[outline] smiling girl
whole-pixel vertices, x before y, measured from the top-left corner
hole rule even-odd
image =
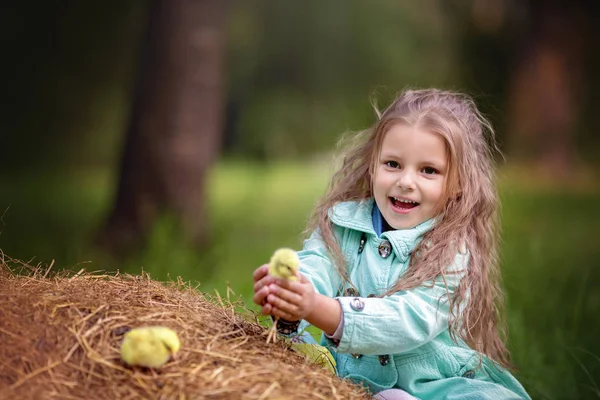
[[[315,209],[310,236],[298,254],[301,262],[299,279],[292,283],[269,276],[266,264],[254,271],[254,301],[262,307],[262,312],[279,318],[278,328],[282,334],[299,335],[309,323],[324,331],[321,343],[331,351],[337,363],[337,375],[365,386],[379,399],[529,399],[528,393],[508,371],[510,365],[501,323],[502,298],[497,255],[497,215],[498,201],[493,178],[493,131],[470,98],[462,94],[434,89],[405,91],[381,114],[374,126],[359,135],[357,143],[347,150],[341,167],[334,175],[328,191]]]

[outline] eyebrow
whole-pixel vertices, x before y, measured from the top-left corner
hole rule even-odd
[[[443,163],[438,161],[428,160],[424,160],[426,161],[420,162],[425,165],[430,165],[438,167],[445,167],[447,163]]]
[[[395,158],[397,159],[402,157],[398,157],[396,154],[388,153],[381,152],[379,158],[381,159]]]

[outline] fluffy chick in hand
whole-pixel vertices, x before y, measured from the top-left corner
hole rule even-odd
[[[138,366],[154,368],[158,368],[167,362],[180,348],[180,341],[176,333],[172,330],[166,327],[158,326],[151,326],[132,329],[125,334],[121,347],[121,356],[124,362],[131,366]]]
[[[278,278],[290,280],[298,280],[297,273],[300,263],[297,253],[293,250],[288,248],[277,249],[271,258],[269,265],[269,274]]]
[[[268,270],[270,275],[282,279],[293,281],[299,280],[297,274],[300,265],[300,261],[297,254],[294,250],[287,248],[281,248],[276,250],[272,256],[270,261]],[[276,340],[278,316],[273,320],[273,326],[269,329],[266,343],[268,344],[271,340],[275,343]]]

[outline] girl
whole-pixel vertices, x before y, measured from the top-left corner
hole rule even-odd
[[[337,363],[338,376],[366,385],[379,399],[530,399],[524,389],[508,371],[509,359],[500,322],[502,304],[497,255],[498,230],[496,221],[498,202],[493,180],[493,131],[469,97],[453,92],[432,89],[404,91],[381,115],[372,128],[365,131],[348,151],[326,194],[316,208],[309,229],[313,232],[298,254],[301,262],[299,280],[294,282],[278,280],[268,274],[266,264],[254,271],[254,301],[262,307],[262,312],[279,318],[278,330],[286,335],[301,331],[310,323],[324,332],[321,343],[331,351]]]

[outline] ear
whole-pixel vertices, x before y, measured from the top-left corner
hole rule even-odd
[[[449,188],[449,198],[453,200],[459,200],[462,196],[463,192],[462,188],[458,179],[454,180]]]

